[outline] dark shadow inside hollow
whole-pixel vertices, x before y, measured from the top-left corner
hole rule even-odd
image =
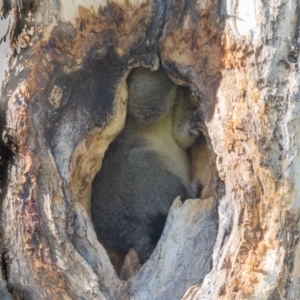
[[[187,199],[212,196],[212,183],[211,160],[201,120],[197,120],[197,108],[191,92],[188,87],[176,86],[162,68],[154,72],[144,68],[136,68],[129,75],[127,79],[128,89],[128,110],[124,129],[109,146],[102,163],[102,167],[94,179],[92,186],[91,213],[96,232],[99,240],[107,250],[111,260],[118,274],[123,273],[122,266],[126,255],[131,248],[141,264],[145,263],[153,251],[162,233],[169,209],[176,197],[180,196],[182,201]]]

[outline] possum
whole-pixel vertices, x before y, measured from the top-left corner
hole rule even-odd
[[[128,111],[124,128],[117,138],[110,145],[103,160],[102,167],[94,179],[92,186],[92,201],[91,212],[93,221],[98,238],[105,247],[121,254],[126,254],[131,247],[137,252],[141,263],[145,262],[153,251],[162,233],[169,209],[176,197],[180,196],[182,200],[193,197],[193,193],[190,182],[190,165],[187,150],[195,141],[195,136],[191,135],[193,113],[196,108],[188,101],[189,93],[186,88],[176,86],[161,67],[158,71],[152,71],[141,67],[133,70],[128,79]]]

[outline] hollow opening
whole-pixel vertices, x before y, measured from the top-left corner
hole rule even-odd
[[[98,238],[101,243],[106,249],[117,273],[122,279],[126,279],[138,271],[141,264],[145,263],[153,251],[161,235],[164,228],[169,209],[176,197],[180,196],[182,201],[195,198],[205,199],[214,196],[215,165],[213,152],[209,146],[208,135],[199,113],[198,102],[188,87],[178,86],[174,84],[162,67],[157,71],[151,71],[142,67],[131,70],[127,78],[128,101],[126,118],[124,127],[118,136],[113,139],[105,153],[100,170],[93,181],[91,195],[91,215]],[[126,254],[129,262],[125,260]]]

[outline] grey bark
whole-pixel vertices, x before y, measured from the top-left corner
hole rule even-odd
[[[1,291],[9,298],[6,287],[12,296],[27,299],[156,299],[179,299],[185,292],[184,299],[300,299],[299,237],[299,116],[299,39],[300,7],[297,0],[283,1],[213,1],[145,1],[32,1],[0,1],[1,23],[0,50],[9,53],[0,70],[1,92],[1,237],[2,241],[1,264],[3,275],[0,279]],[[108,146],[124,126],[127,94],[126,77],[131,69],[138,66],[157,68],[160,62],[175,83],[187,85],[194,94],[199,116],[203,121],[201,129],[206,138],[207,147],[194,150],[193,173],[204,181],[206,200],[190,200],[181,205],[176,199],[170,212],[164,233],[153,255],[134,277],[124,282],[118,278],[103,247],[97,240],[89,215],[90,186]],[[170,268],[164,267],[175,256]]]

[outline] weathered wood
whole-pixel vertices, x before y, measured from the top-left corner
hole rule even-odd
[[[201,282],[210,269],[211,265],[211,253],[214,245],[216,232],[216,225],[215,216],[213,212],[214,202],[212,198],[205,200],[198,199],[192,200],[186,200],[183,205],[178,197],[171,207],[163,234],[157,246],[152,255],[132,281],[130,293],[130,299],[180,299],[188,287],[197,282]]]
[[[216,160],[219,173],[226,186],[226,193],[219,203],[219,231],[213,258],[213,269],[206,277],[202,286],[192,288],[187,299],[299,299],[298,246],[298,223],[299,215],[297,191],[298,187],[298,155],[295,151],[299,142],[296,132],[298,127],[299,86],[297,82],[300,74],[297,67],[299,43],[299,5],[298,1],[284,2],[272,1],[264,4],[250,1],[246,6],[241,2],[228,1],[222,8],[222,15],[227,18],[223,36],[223,63],[222,78],[216,96],[216,103],[213,117],[207,124],[208,130],[217,159]]]
[[[8,72],[0,70],[1,92],[1,229],[3,278],[11,294],[26,299],[156,299],[178,299],[185,293],[184,299],[300,299],[299,248],[298,238],[299,230],[298,176],[299,164],[299,73],[298,69],[300,6],[297,0],[264,2],[223,0],[189,1],[128,0],[94,1],[4,1],[0,2],[0,10],[7,29],[0,35],[0,47],[10,53],[4,67]],[[123,281],[118,278],[103,247],[97,240],[89,215],[90,188],[108,146],[124,126],[127,96],[126,76],[133,67],[142,66],[157,69],[160,62],[175,83],[189,86],[195,97],[200,128],[207,140],[193,149],[193,175],[204,184],[205,196],[216,200],[189,200],[182,205],[176,200],[170,212],[164,233],[154,253],[133,278]],[[214,214],[213,203],[217,204],[218,216]]]

